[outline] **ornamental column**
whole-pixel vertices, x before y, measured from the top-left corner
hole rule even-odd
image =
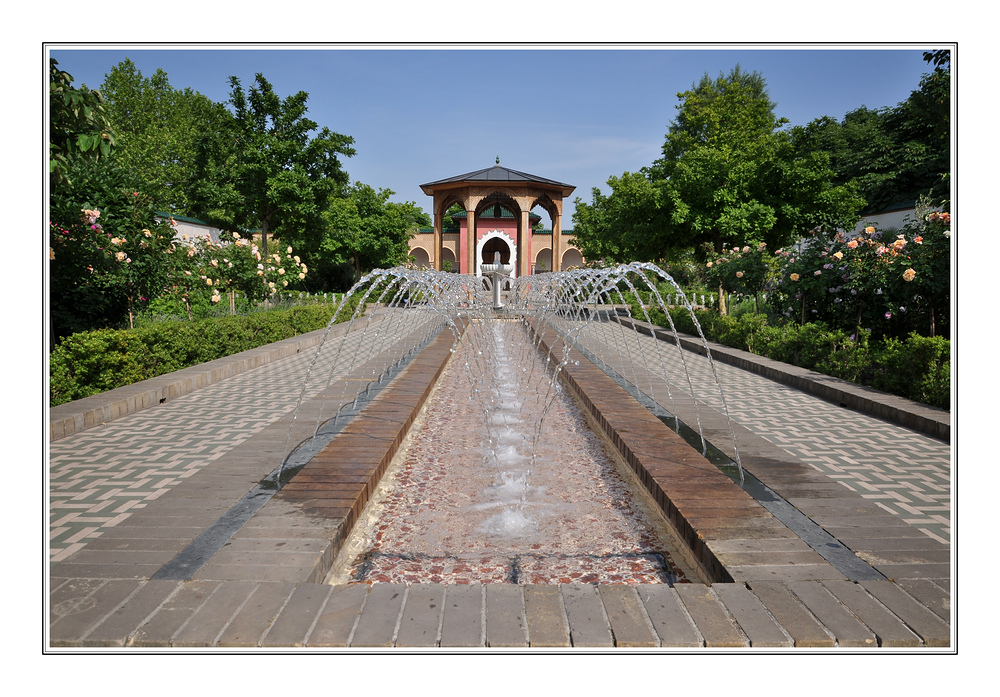
[[[561,235],[561,214],[557,212],[552,217],[552,227],[551,260],[552,272],[561,271],[561,258],[562,254]]]
[[[529,215],[531,211],[522,209],[520,215],[520,228],[517,242],[518,246],[518,277],[524,277],[530,275],[532,271],[531,231]]]
[[[443,216],[440,210],[440,205],[435,205],[435,209],[433,223],[433,246],[434,256],[432,268],[441,272],[442,268],[443,242]]]
[[[462,272],[475,276],[477,267],[476,258],[477,241],[476,226],[476,214],[474,205],[471,210],[466,210],[467,217],[466,248],[466,261],[467,269]]]

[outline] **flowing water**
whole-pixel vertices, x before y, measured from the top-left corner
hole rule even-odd
[[[692,573],[670,529],[628,474],[606,451],[603,438],[591,430],[573,399],[563,389],[516,390],[517,375],[546,376],[544,357],[501,353],[496,363],[502,385],[486,426],[481,403],[470,397],[464,361],[476,350],[471,341],[462,344],[397,458],[378,497],[368,507],[332,576],[332,582],[557,583],[670,583],[687,581]],[[508,321],[501,348],[518,332],[526,334],[522,324]],[[546,409],[545,428],[536,440],[534,413]]]
[[[336,357],[337,374],[353,375],[367,384],[352,403],[345,390],[335,417],[316,421],[313,441],[287,450],[281,467],[296,467],[336,434],[337,423],[355,413],[363,396],[384,383],[418,349],[441,331],[451,332],[453,355],[432,396],[336,562],[331,582],[673,583],[694,580],[697,574],[669,525],[602,437],[593,431],[558,377],[581,336],[596,322],[622,327],[613,320],[631,304],[649,320],[645,306],[665,308],[657,283],[676,290],[693,318],[692,308],[668,274],[646,263],[608,269],[561,272],[515,279],[501,309],[488,279],[401,268],[372,272],[344,298],[358,302],[352,321],[363,323],[359,331],[372,333],[380,349]],[[641,401],[655,386],[639,384],[638,375],[658,373],[646,354],[632,356],[636,329],[620,330],[610,347],[619,366],[643,364],[617,376]],[[538,334],[552,347],[548,353],[539,350]],[[678,339],[673,349],[685,360]]]

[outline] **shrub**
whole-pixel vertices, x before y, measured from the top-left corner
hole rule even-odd
[[[50,407],[192,366],[326,327],[338,306],[333,303],[294,307],[289,310],[254,313],[250,315],[187,321],[166,321],[128,330],[105,329],[74,334],[62,341],[50,354]],[[349,319],[357,303],[348,303],[337,319],[338,323]]]
[[[946,409],[950,408],[950,342],[942,337],[924,337],[913,331],[905,340],[888,339],[877,350],[863,377],[866,383],[878,389],[931,405]]]
[[[737,317],[722,315],[712,310],[695,310],[694,315],[708,340],[835,377],[865,385],[909,399],[945,409],[950,409],[951,384],[950,377],[950,341],[941,337],[923,337],[913,331],[905,340],[891,338],[874,343],[864,331],[857,338],[819,322],[801,325],[789,322],[777,326],[769,324],[765,316],[748,314]],[[670,308],[670,314],[677,331],[697,336],[694,320],[685,308]],[[651,308],[649,315],[654,324],[665,327],[670,325],[662,311]],[[641,317],[632,307],[633,316]]]

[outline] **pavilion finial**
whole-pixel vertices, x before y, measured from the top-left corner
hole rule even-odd
[[[497,155],[496,158],[496,164],[499,165],[500,161],[499,155]]]

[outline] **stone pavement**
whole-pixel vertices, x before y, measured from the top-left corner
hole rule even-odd
[[[720,411],[724,406],[714,378],[718,377],[730,416],[738,423],[802,460],[844,486],[901,518],[931,538],[946,544],[950,542],[951,479],[951,449],[945,435],[950,433],[950,414],[845,382],[842,386],[855,394],[834,394],[828,399],[817,398],[810,393],[775,380],[804,382],[803,375],[810,375],[829,390],[841,381],[712,343],[715,375],[707,361],[687,355],[686,366],[698,398],[706,406]],[[687,390],[687,379],[678,352],[669,350],[674,337],[656,342],[647,336],[636,336],[630,331],[619,332],[611,323],[589,325],[587,335],[603,331],[605,346],[634,342],[631,354],[641,374],[630,378],[649,393],[649,379],[636,355],[643,351],[649,372],[668,375],[674,389]],[[941,436],[935,437],[898,425],[870,413],[860,413],[842,406],[858,393],[877,403],[872,412],[883,403],[902,410],[903,406],[934,424],[926,429]],[[672,402],[661,380],[651,394],[668,412]],[[752,362],[775,379],[723,362],[732,355],[739,366]],[[595,352],[611,361],[618,352],[594,348]],[[690,340],[688,346],[700,347],[700,340]],[[693,425],[697,418],[686,418]]]
[[[863,531],[856,511],[850,523],[834,510],[811,511],[831,529],[843,528],[872,567],[904,572],[855,582],[813,560],[806,576],[768,577],[765,554],[778,553],[785,573],[795,565],[795,554],[811,553],[794,534],[774,536],[774,550],[746,549],[748,536],[714,535],[699,522],[719,512],[677,510],[720,567],[711,585],[616,587],[574,586],[327,586],[320,583],[348,518],[363,506],[371,475],[353,477],[363,485],[352,494],[335,482],[331,493],[295,501],[294,492],[270,500],[232,542],[191,578],[156,580],[156,573],[269,473],[285,451],[290,426],[298,443],[317,414],[352,398],[350,376],[336,376],[332,388],[319,388],[307,399],[298,422],[291,415],[310,356],[285,357],[98,427],[50,442],[51,543],[49,644],[54,647],[109,646],[278,646],[603,647],[950,646],[950,571],[944,521],[932,528],[928,512],[947,520],[948,498],[935,499],[936,510],[914,515],[878,497],[899,490],[886,470],[907,483],[909,461],[884,463],[884,432],[900,443],[913,442],[913,433],[878,421],[858,443],[871,449],[836,454],[833,485],[881,507],[877,536]],[[782,433],[821,478],[837,442],[814,445],[808,430],[815,402],[801,404],[783,391],[779,399],[760,386],[746,388],[760,402],[741,409],[731,387],[726,393],[730,413],[777,439]],[[431,383],[447,356],[448,336],[431,345],[400,377]],[[400,412],[401,431],[379,438],[396,444],[421,400],[409,402],[405,392],[380,394],[372,404],[374,418],[385,420],[385,406],[407,401],[410,417]],[[949,470],[940,446],[917,439],[916,451],[946,490]],[[869,547],[917,538],[927,543],[907,543],[904,558]],[[860,415],[841,409],[825,426],[855,422]],[[841,504],[845,498],[806,476],[809,486]],[[317,522],[316,508],[338,509],[328,522]],[[710,430],[721,432],[704,404],[703,417]],[[673,406],[684,399],[676,388],[671,395]],[[386,449],[372,461],[384,468]],[[787,426],[807,409],[802,425]],[[787,413],[775,409],[788,400]]]

